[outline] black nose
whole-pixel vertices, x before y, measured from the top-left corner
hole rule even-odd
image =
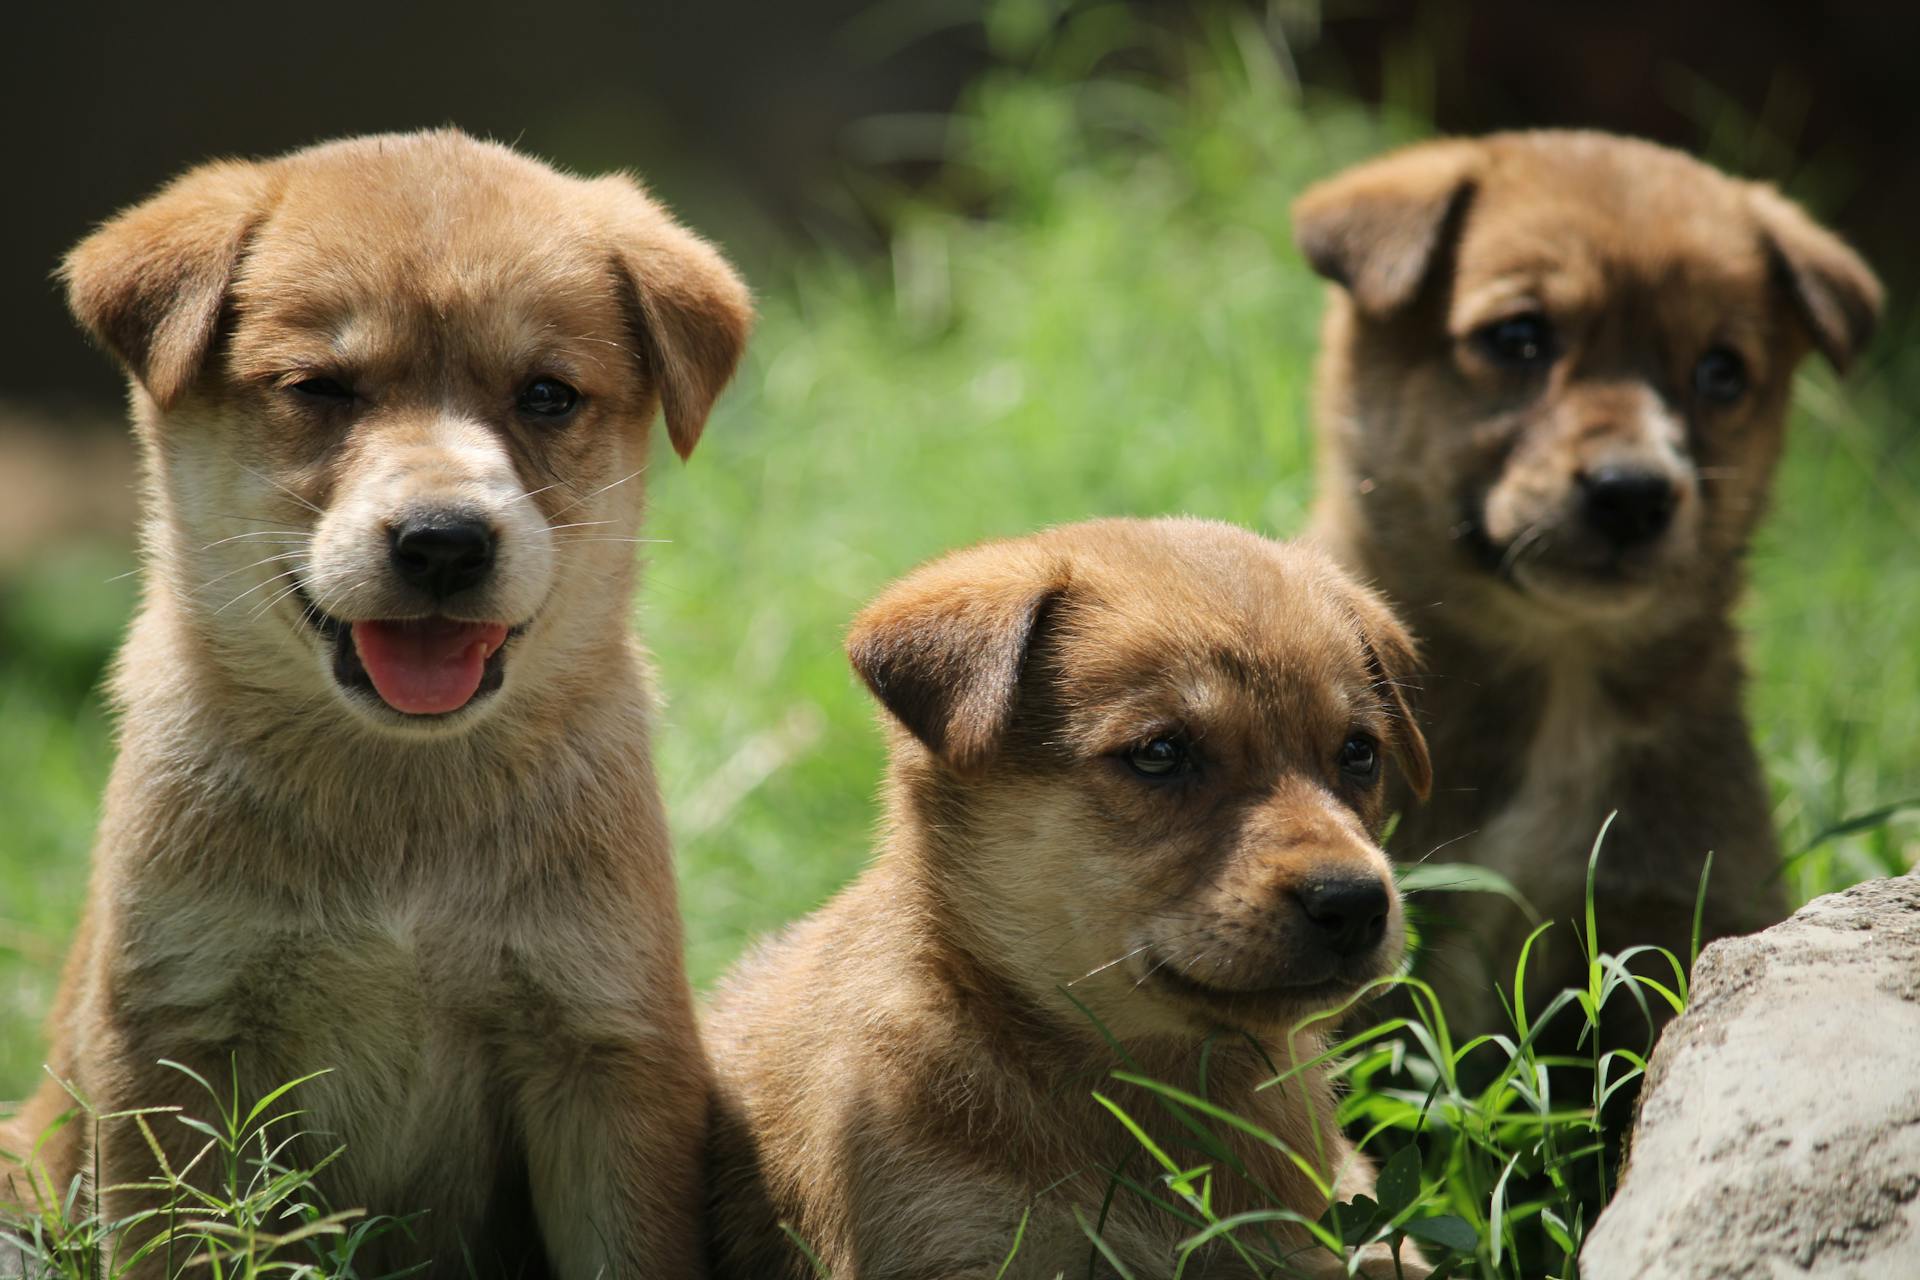
[[[1584,492],[1585,516],[1589,524],[1616,547],[1626,548],[1653,540],[1668,527],[1678,498],[1673,480],[1657,472],[1608,466],[1580,476]]]
[[[1309,921],[1320,930],[1327,945],[1337,954],[1346,957],[1359,955],[1377,946],[1383,938],[1390,907],[1389,889],[1379,877],[1355,876],[1313,881],[1295,893]]]
[[[397,575],[408,583],[424,590],[437,599],[444,599],[485,580],[494,563],[494,532],[487,523],[467,513],[435,512],[408,518],[390,531],[390,560]]]

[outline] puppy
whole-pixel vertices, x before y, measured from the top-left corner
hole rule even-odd
[[[146,477],[144,601],[112,680],[121,729],[88,903],[51,1024],[50,1071],[99,1112],[171,1105],[204,1117],[211,1102],[168,1058],[245,1101],[322,1068],[290,1098],[306,1132],[281,1158],[308,1167],[345,1145],[319,1184],[331,1205],[421,1217],[356,1260],[370,1274],[420,1260],[491,1274],[693,1276],[707,1079],[684,975],[669,846],[650,758],[647,664],[627,625],[651,418],[662,404],[671,442],[684,457],[736,362],[751,317],[746,292],[727,265],[625,177],[577,180],[499,146],[447,131],[340,141],[265,162],[207,164],[109,222],[74,250],[63,269],[75,315],[127,366]],[[132,1124],[68,1124],[12,1184],[15,1201],[44,1203],[99,1166],[99,1211],[116,1220],[149,1206],[155,1159]],[[50,1082],[0,1141],[19,1154],[72,1102]],[[159,1116],[152,1125],[173,1169],[184,1169],[204,1139]]]
[[[1751,931],[1784,914],[1768,795],[1741,706],[1742,666],[1731,612],[1741,590],[1743,559],[1780,454],[1793,370],[1811,347],[1844,368],[1870,337],[1882,290],[1860,258],[1769,187],[1733,179],[1664,147],[1599,134],[1540,132],[1417,145],[1337,176],[1306,192],[1293,209],[1297,241],[1314,269],[1334,282],[1319,372],[1321,475],[1313,532],[1348,566],[1381,587],[1419,634],[1432,677],[1423,710],[1439,764],[1434,801],[1398,827],[1400,854],[1472,861],[1500,871],[1555,927],[1542,991],[1584,981],[1585,955],[1570,930],[1582,918],[1589,851],[1607,816],[1618,812],[1598,857],[1598,941],[1610,952],[1657,944],[1686,962],[1699,875],[1712,852],[1703,937]],[[1436,974],[1452,1019],[1476,1031],[1508,1027],[1489,982],[1509,982],[1530,922],[1502,899],[1468,894],[1447,905],[1460,946]]]
[[[1394,969],[1402,922],[1390,866],[1376,843],[1389,753],[1423,792],[1429,762],[1396,683],[1413,661],[1406,635],[1380,602],[1315,553],[1200,520],[1109,520],[973,548],[927,565],[890,588],[856,620],[848,643],[853,664],[891,716],[892,758],[881,847],[870,870],[826,907],[743,961],[725,982],[708,1022],[719,1077],[711,1210],[718,1272],[757,1279],[814,1274],[775,1223],[786,1223],[838,1280],[999,1276],[1024,1211],[1031,1212],[1008,1276],[1080,1275],[1094,1255],[1077,1213],[1135,1275],[1171,1277],[1186,1222],[1114,1186],[1115,1171],[1152,1183],[1142,1147],[1091,1095],[1111,1095],[1186,1167],[1212,1163],[1212,1210],[1221,1217],[1272,1204],[1318,1216],[1327,1200],[1282,1152],[1220,1127],[1245,1176],[1211,1160],[1147,1093],[1106,1077],[1118,1063],[1207,1092],[1314,1163],[1342,1199],[1373,1190],[1372,1170],[1332,1123],[1333,1089],[1317,1066],[1273,1089],[1256,1086],[1323,1047],[1318,1033],[1294,1027]],[[1344,1274],[1344,1263],[1285,1226],[1240,1234],[1252,1253],[1311,1274]],[[1252,1274],[1229,1248],[1204,1253],[1206,1275]],[[1392,1259],[1372,1248],[1364,1274],[1394,1275]],[[1426,1274],[1409,1247],[1406,1274]]]

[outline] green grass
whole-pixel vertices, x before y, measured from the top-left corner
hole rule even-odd
[[[232,1080],[223,1088],[183,1066],[168,1064],[196,1082],[208,1101],[191,1116],[166,1107],[100,1115],[80,1100],[56,1126],[133,1122],[157,1155],[156,1129],[186,1123],[200,1136],[200,1146],[177,1168],[159,1158],[154,1173],[136,1185],[156,1198],[156,1205],[113,1218],[96,1212],[76,1188],[56,1188],[39,1179],[35,1201],[47,1209],[0,1238],[0,1265],[11,1261],[5,1251],[9,1245],[25,1257],[32,1280],[86,1280],[127,1274],[147,1260],[158,1259],[165,1275],[198,1274],[247,1280],[273,1275],[295,1280],[356,1276],[355,1255],[373,1239],[408,1228],[402,1220],[328,1207],[316,1179],[345,1149],[338,1147],[308,1170],[289,1166],[285,1150],[302,1136],[297,1090],[315,1076],[285,1083],[258,1099],[244,1102]]]
[[[865,861],[883,755],[871,708],[839,651],[846,620],[879,586],[927,556],[969,541],[1097,515],[1194,512],[1284,535],[1298,529],[1310,492],[1309,373],[1322,288],[1291,248],[1285,210],[1303,184],[1416,132],[1335,101],[1303,101],[1251,32],[1224,22],[1197,46],[1153,40],[1106,8],[1087,8],[1044,41],[1002,5],[992,35],[1019,67],[983,79],[953,122],[936,188],[910,199],[871,180],[864,194],[893,229],[891,257],[868,263],[811,250],[760,283],[763,318],[749,358],[690,466],[661,449],[653,468],[650,563],[638,620],[657,657],[668,705],[660,727],[661,767],[679,844],[693,974],[709,985],[749,939],[817,906]],[[1912,321],[1896,320],[1862,373],[1843,386],[1822,368],[1803,373],[1776,510],[1752,557],[1750,704],[1788,849],[1817,845],[1787,873],[1798,900],[1911,865],[1920,855],[1920,827],[1905,813],[1823,841],[1844,820],[1920,793],[1920,455],[1901,410],[1920,389]],[[124,550],[76,549],[0,586],[0,1098],[30,1088],[40,1056],[37,1028],[80,897],[108,744],[90,687],[132,600]],[[1593,1138],[1573,1103],[1530,1097],[1529,1053],[1481,1047],[1515,1061],[1493,1084],[1464,1085],[1436,1027],[1414,1035],[1412,1054],[1372,1041],[1338,1059],[1354,1088],[1342,1110],[1388,1156],[1418,1130],[1426,1154],[1398,1218],[1461,1217],[1477,1232],[1471,1274],[1514,1275],[1513,1246],[1550,1258],[1578,1239],[1572,1196],[1551,1189]],[[1559,1016],[1577,1017],[1618,978],[1596,961],[1594,988],[1564,1001]]]

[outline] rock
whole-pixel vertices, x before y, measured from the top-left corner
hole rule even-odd
[[[1621,1187],[1595,1224],[1580,1258],[1583,1280],[1743,1280],[1750,1277],[1920,1277],[1920,876],[1870,881],[1814,901],[1783,923],[1751,937],[1722,940],[1704,950],[1696,967],[1689,1009],[1666,1029],[1652,1058]]]

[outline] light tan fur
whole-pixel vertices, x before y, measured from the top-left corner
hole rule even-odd
[[[106,224],[71,253],[64,271],[76,315],[127,365],[146,476],[144,600],[111,682],[121,727],[88,902],[51,1023],[50,1071],[100,1110],[172,1105],[205,1117],[210,1101],[164,1057],[249,1100],[300,1075],[328,1070],[288,1099],[308,1132],[283,1158],[307,1165],[345,1144],[320,1186],[332,1205],[421,1218],[358,1260],[370,1272],[431,1257],[438,1271],[571,1276],[694,1276],[707,1078],[683,971],[670,848],[651,762],[648,662],[627,628],[650,423],[663,403],[674,446],[687,454],[735,363],[751,317],[746,292],[716,251],[679,227],[627,177],[570,178],[506,148],[444,131],[340,141],[264,162],[205,165]],[[319,621],[422,616],[430,610],[388,565],[389,528],[408,511],[452,503],[483,516],[499,540],[493,572],[448,614],[512,624],[493,691],[446,715],[406,716],[335,678],[340,652]],[[98,1160],[107,1189],[152,1175],[155,1163],[131,1124],[70,1124],[12,1185],[15,1198],[59,1197]],[[537,377],[561,377],[584,397],[566,422],[529,419],[515,396]],[[20,1154],[71,1100],[49,1082],[0,1139]],[[178,1169],[203,1139],[164,1116],[153,1127]],[[138,1191],[105,1190],[100,1208],[115,1219],[146,1203]],[[350,388],[350,402],[296,390],[315,377]]]
[[[1608,813],[1619,811],[1598,863],[1599,942],[1610,952],[1655,943],[1686,960],[1694,897],[1706,854],[1715,856],[1704,921],[1706,939],[1765,926],[1784,912],[1768,798],[1741,705],[1742,670],[1731,612],[1742,583],[1742,559],[1779,457],[1793,371],[1811,347],[1843,367],[1868,339],[1881,304],[1879,284],[1855,254],[1769,187],[1730,178],[1670,149],[1594,133],[1542,132],[1417,145],[1339,175],[1308,191],[1295,206],[1295,234],[1310,264],[1333,281],[1318,386],[1322,455],[1314,535],[1389,596],[1421,639],[1428,666],[1423,710],[1439,764],[1433,803],[1408,817],[1395,836],[1401,856],[1480,862],[1505,874],[1554,926],[1535,991],[1586,979],[1573,928],[1582,915],[1588,852]],[[1502,898],[1466,894],[1437,908],[1454,926],[1433,973],[1456,1021],[1468,1030],[1506,1029],[1491,983],[1507,982],[1531,923]],[[1595,477],[1621,469],[1647,478],[1671,505],[1645,536],[1621,549],[1600,534],[1592,513]],[[1550,342],[1535,364],[1502,363],[1488,343],[1497,325],[1521,316],[1543,319]],[[1715,398],[1705,370],[1731,353],[1746,372],[1736,395]]]
[[[1200,520],[1113,521],[1071,526],[949,555],[896,583],[856,620],[848,645],[855,666],[889,712],[892,753],[880,847],[870,870],[825,908],[746,958],[725,982],[707,1023],[718,1075],[711,1227],[719,1272],[757,1280],[813,1274],[775,1225],[788,1222],[838,1280],[995,1277],[1031,1211],[1010,1277],[1086,1275],[1092,1251],[1077,1212],[1139,1277],[1170,1277],[1187,1225],[1123,1189],[1102,1212],[1112,1170],[1154,1186],[1160,1171],[1091,1092],[1112,1096],[1186,1167],[1213,1162],[1212,1205],[1221,1216],[1275,1204],[1314,1217],[1327,1200],[1281,1151],[1217,1125],[1245,1175],[1209,1158],[1145,1091],[1109,1077],[1123,1055],[1148,1074],[1211,1098],[1273,1133],[1347,1197],[1373,1190],[1372,1167],[1333,1124],[1334,1090],[1317,1065],[1273,1089],[1259,1084],[1322,1050],[1321,1032],[1296,1025],[1392,969],[1400,947],[1400,911],[1378,835],[1386,754],[1423,790],[1430,768],[1397,683],[1414,661],[1406,636],[1384,607],[1318,553]],[[1377,894],[1376,932],[1358,951],[1331,951],[1302,897],[1343,878]],[[1284,1256],[1303,1275],[1342,1274],[1345,1263],[1282,1223],[1241,1237]],[[1163,778],[1142,777],[1127,760],[1155,739],[1183,744],[1190,764]],[[1217,1242],[1187,1265],[1186,1276],[1253,1274]],[[1379,748],[1366,778],[1341,769],[1342,750],[1357,737]],[[1367,1276],[1396,1274],[1377,1245],[1358,1264]],[[1404,1274],[1427,1272],[1409,1245]]]

